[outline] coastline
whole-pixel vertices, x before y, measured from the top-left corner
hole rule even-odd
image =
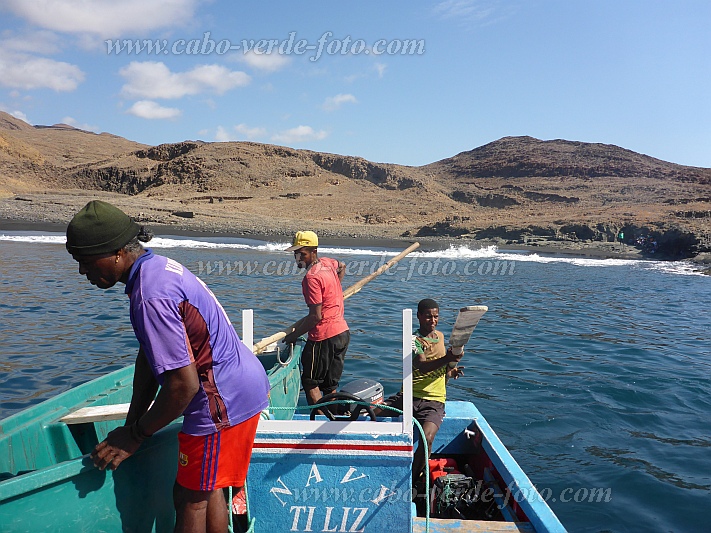
[[[266,217],[232,211],[218,214],[208,210],[197,212],[188,217],[176,216],[175,203],[154,200],[130,198],[115,193],[75,191],[75,194],[31,194],[0,199],[0,231],[31,231],[64,233],[69,219],[90,199],[100,199],[112,202],[157,235],[171,235],[185,237],[221,237],[290,242],[296,230],[311,229],[319,235],[320,242],[324,245],[353,247],[355,243],[371,247],[394,249],[404,249],[417,240],[422,251],[444,250],[454,246],[465,246],[474,249],[496,246],[499,251],[525,252],[548,256],[561,256],[604,259],[643,260],[667,260],[671,258],[645,255],[637,247],[617,242],[557,240],[529,237],[523,243],[499,238],[477,239],[470,235],[458,237],[442,236],[401,236],[412,228],[396,224],[345,224],[327,220]],[[711,254],[701,254],[689,260],[711,275]]]
[[[635,248],[624,244],[599,242],[577,243],[562,241],[548,241],[544,243],[537,242],[529,244],[511,243],[495,239],[482,240],[467,238],[433,237],[386,237],[370,234],[365,227],[363,233],[355,237],[319,235],[321,244],[335,246],[353,246],[354,242],[365,243],[370,247],[404,249],[415,241],[419,242],[423,251],[443,250],[453,246],[467,246],[474,249],[495,246],[501,251],[511,251],[535,253],[542,255],[559,255],[603,259],[620,259],[649,260]],[[166,235],[184,237],[219,237],[282,241],[286,243],[290,241],[292,235],[279,231],[247,231],[234,228],[220,231],[203,231],[177,224],[173,225],[145,223],[146,227],[158,235]],[[65,233],[66,223],[31,220],[6,219],[0,219],[0,231],[27,231]],[[294,222],[294,228],[309,225],[302,222]]]

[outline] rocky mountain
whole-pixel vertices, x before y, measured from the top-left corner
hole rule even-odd
[[[614,146],[561,140],[543,141],[529,137],[507,137],[447,159],[420,167],[374,163],[361,158],[248,142],[210,143],[192,141],[148,147],[113,135],[89,133],[66,125],[33,126],[0,112],[0,218],[65,222],[89,197],[107,195],[137,218],[159,224],[175,224],[196,230],[289,233],[305,224],[326,234],[346,236],[485,238],[528,243],[542,241],[614,241],[621,231],[634,242],[641,237],[654,237],[668,256],[689,255],[708,248],[711,231],[711,169],[676,165]]]

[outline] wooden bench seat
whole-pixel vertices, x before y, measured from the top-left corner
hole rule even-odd
[[[68,425],[75,424],[97,422],[119,420],[125,420],[129,407],[129,403],[119,404],[87,407],[81,408],[61,418],[60,421]]]

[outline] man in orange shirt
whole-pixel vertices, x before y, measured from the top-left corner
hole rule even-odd
[[[303,334],[308,333],[308,338],[302,354],[302,384],[308,403],[313,406],[322,396],[336,391],[343,370],[344,360],[350,338],[350,333],[344,317],[344,302],[341,282],[345,273],[345,263],[326,257],[318,258],[318,236],[313,231],[300,231],[295,234],[292,246],[285,251],[293,252],[299,268],[306,268],[306,273],[302,281],[302,290],[309,312],[284,339],[284,343],[293,343]]]

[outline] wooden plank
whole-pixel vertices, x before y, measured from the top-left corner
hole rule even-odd
[[[119,404],[87,407],[81,408],[61,418],[60,421],[69,425],[74,424],[96,422],[116,420],[125,420],[129,407],[130,403]]]
[[[530,523],[518,522],[509,522],[470,520],[440,519],[430,518],[430,533],[507,533],[511,532],[532,533],[536,532]],[[413,519],[413,533],[425,533],[425,518],[418,517]]]

